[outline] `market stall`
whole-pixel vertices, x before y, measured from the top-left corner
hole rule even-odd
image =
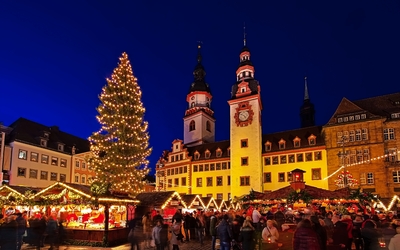
[[[12,186],[4,185],[0,187],[0,204],[1,212],[3,215],[12,213],[18,211],[28,211],[30,207],[31,203],[29,198],[41,189],[19,186]]]
[[[202,200],[200,195],[192,194],[188,195],[183,195],[182,198],[185,202],[187,205],[187,206],[184,210],[183,208],[183,212],[192,212],[196,210],[204,210],[206,207]]]
[[[127,222],[128,218],[127,213],[129,205],[134,206],[138,201],[130,198],[126,195],[110,193],[112,194],[97,197],[91,195],[90,187],[76,184],[66,184],[57,182],[52,185],[44,189],[33,196],[33,200],[37,205],[32,212],[38,214],[39,217],[42,212],[47,215],[56,214],[60,221],[62,222],[66,232],[66,238],[70,243],[75,244],[97,245],[100,246],[105,244],[110,245],[115,245],[126,242],[128,233]]]
[[[213,197],[201,197],[201,201],[202,199],[204,206],[205,204],[205,209],[208,210],[218,211],[219,209],[219,207],[217,203]]]
[[[135,217],[140,218],[148,212],[150,212],[153,217],[156,213],[156,211],[160,211],[160,213],[163,217],[165,222],[170,223],[174,214],[175,214],[177,210],[181,210],[187,208],[186,202],[181,197],[178,192],[172,191],[164,191],[160,192],[144,192],[137,195],[137,199],[139,203],[136,209],[137,216]]]

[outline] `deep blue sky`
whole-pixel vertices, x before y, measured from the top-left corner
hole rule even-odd
[[[21,116],[49,126],[58,125],[61,130],[86,138],[100,127],[95,118],[101,88],[117,64],[119,55],[125,51],[129,54],[135,74],[142,89],[153,153],[149,160],[152,168],[164,149],[170,149],[173,139],[183,138],[183,117],[186,106],[186,95],[193,78],[192,72],[196,63],[197,46],[196,41],[203,41],[203,64],[207,72],[206,79],[212,90],[217,129],[216,140],[229,139],[229,109],[227,104],[239,61],[239,53],[243,45],[243,23],[246,22],[247,44],[251,51],[257,78],[260,82],[263,102],[263,133],[299,128],[299,109],[302,103],[304,86],[303,77],[307,73],[311,101],[315,104],[317,125],[324,125],[334,112],[343,96],[353,100],[400,91],[400,2],[396,0],[345,1],[337,2],[293,0],[285,1],[121,1],[35,1],[1,0],[0,5],[0,119],[6,126]]]

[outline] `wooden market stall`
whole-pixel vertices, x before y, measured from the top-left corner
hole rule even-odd
[[[170,223],[174,214],[175,214],[177,210],[181,210],[187,208],[187,204],[186,203],[178,192],[174,191],[162,191],[160,192],[144,192],[137,195],[136,198],[139,202],[139,203],[136,209],[136,218],[140,218],[148,212],[150,212],[155,217],[156,211],[160,211],[160,213],[163,217],[165,222]]]
[[[16,211],[29,211],[30,200],[31,196],[35,194],[41,190],[37,188],[26,187],[22,186],[14,186],[4,185],[0,187],[0,202],[1,212],[3,215],[12,213]]]
[[[62,221],[65,228],[66,238],[71,244],[102,245],[118,245],[127,241],[128,230],[127,225],[129,207],[133,206],[139,202],[129,197],[126,194],[114,193],[108,195],[96,196],[92,195],[89,186],[56,182],[33,196],[33,199],[36,204],[45,208],[40,211],[45,211],[46,215],[55,214]]]
[[[184,200],[187,205],[188,206],[184,209],[184,212],[192,212],[196,210],[205,210],[206,208],[206,206],[203,201],[200,195],[192,194],[188,194],[190,195],[183,195],[182,198]]]
[[[219,207],[217,203],[213,197],[201,197],[201,201],[202,199],[204,206],[205,204],[205,209],[208,210],[218,211],[219,209]]]

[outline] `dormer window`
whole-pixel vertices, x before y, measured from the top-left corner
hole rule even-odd
[[[286,144],[285,140],[281,139],[279,142],[279,148],[280,150],[285,149],[285,144]]]
[[[271,151],[271,146],[272,146],[271,142],[267,141],[265,144],[265,151]]]
[[[342,123],[343,122],[343,118],[338,118],[338,123]]]
[[[49,139],[49,132],[44,132],[44,133],[43,137],[47,139]]]
[[[398,113],[392,113],[391,116],[392,119],[400,118],[400,112]]]
[[[194,156],[195,160],[199,160],[200,156],[200,154],[197,150],[194,154]]]
[[[40,141],[40,145],[43,147],[47,147],[47,140],[45,139],[41,139]]]
[[[221,157],[222,155],[222,151],[219,147],[216,151],[216,157]]]
[[[300,137],[299,139],[296,135],[296,137],[293,141],[294,146],[295,148],[299,148],[300,146],[300,140],[301,142]]]
[[[75,154],[76,150],[76,147],[74,145],[71,150],[71,153],[74,154]]]
[[[312,134],[312,135],[308,137],[309,145],[312,146],[316,145],[316,136]]]
[[[58,151],[64,151],[64,145],[60,143],[58,145]]]
[[[210,158],[211,154],[209,150],[208,149],[205,153],[205,158],[208,159]]]

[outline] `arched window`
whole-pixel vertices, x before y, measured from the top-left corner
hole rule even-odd
[[[206,121],[206,130],[210,132],[211,132],[211,123],[208,121]]]
[[[189,131],[191,131],[195,130],[195,122],[193,119],[190,123],[189,127]]]
[[[191,104],[191,108],[192,108],[196,105],[195,104],[193,101]]]

